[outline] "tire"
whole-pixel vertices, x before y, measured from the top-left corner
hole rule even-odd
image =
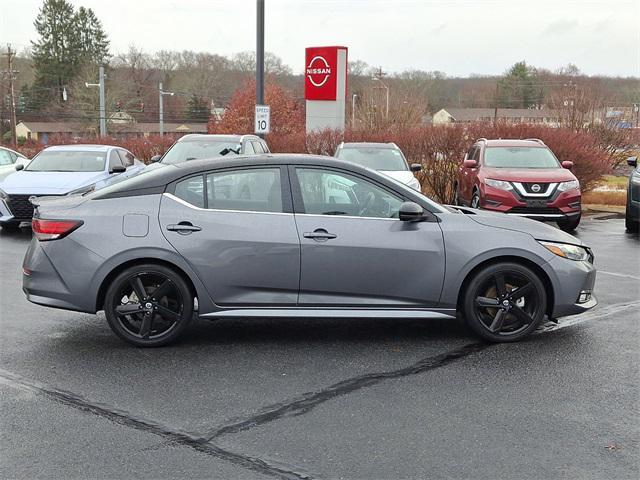
[[[469,327],[482,338],[491,342],[514,342],[525,338],[537,327],[544,317],[547,307],[547,295],[541,279],[530,269],[520,264],[508,262],[502,262],[485,267],[476,273],[466,285],[462,300],[463,314]]]
[[[481,199],[478,191],[474,190],[470,205],[471,209],[472,208],[480,209],[480,203]]]
[[[172,269],[164,266],[152,264],[141,264],[129,268],[120,273],[111,283],[106,292],[104,306],[105,314],[109,325],[115,334],[123,340],[138,347],[155,347],[167,345],[175,341],[187,328],[193,313],[193,294],[182,276]],[[140,296],[144,296],[143,301],[138,300]]]
[[[638,233],[640,229],[640,221],[636,220],[632,218],[629,206],[627,204],[625,215],[625,228],[628,233]]]
[[[558,227],[562,230],[566,232],[571,232],[575,230],[578,226],[581,220],[581,215],[578,215],[577,217],[569,219],[565,219],[559,220],[557,222]]]

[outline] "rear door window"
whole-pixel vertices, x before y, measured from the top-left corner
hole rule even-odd
[[[256,168],[208,173],[206,182],[207,192],[207,209],[230,210],[279,213],[283,211],[281,180],[280,168]]]
[[[200,208],[205,208],[204,183],[202,174],[195,177],[191,177],[185,180],[178,182],[175,187],[174,195],[179,198],[190,204]]]

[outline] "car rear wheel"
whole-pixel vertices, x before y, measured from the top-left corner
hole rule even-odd
[[[131,267],[122,272],[113,280],[106,293],[104,307],[108,323],[114,333],[127,342],[140,347],[152,347],[166,345],[176,340],[186,328],[193,314],[193,296],[188,286],[181,276],[171,269],[160,265],[145,264]]]
[[[463,299],[463,313],[470,328],[481,337],[492,342],[511,342],[520,340],[530,334],[542,320],[546,311],[547,297],[543,283],[533,271],[523,265],[505,262],[488,266],[477,273],[468,284]]]
[[[566,232],[571,232],[575,230],[578,226],[582,217],[579,214],[577,217],[558,220],[557,224],[560,229]]]

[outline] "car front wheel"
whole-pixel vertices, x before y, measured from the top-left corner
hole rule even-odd
[[[471,208],[476,208],[476,209],[480,208],[480,202],[481,204],[480,197],[478,191],[474,191],[470,204]]]
[[[578,226],[582,217],[579,214],[577,217],[559,220],[557,224],[560,229],[566,232],[571,232],[575,230]]]
[[[166,345],[176,340],[186,328],[193,314],[193,295],[183,278],[172,269],[160,265],[145,264],[133,266],[125,270],[114,279],[106,292],[104,308],[109,325],[116,335],[127,342],[139,347],[152,347]]]
[[[473,276],[463,293],[463,314],[470,328],[481,337],[492,342],[511,342],[520,340],[530,334],[543,319],[547,305],[547,295],[542,281],[532,270],[520,264],[504,262],[487,266]]]

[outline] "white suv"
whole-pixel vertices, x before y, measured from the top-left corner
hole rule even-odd
[[[342,142],[338,147],[334,156],[339,159],[379,171],[384,174],[416,190],[421,191],[420,184],[412,173],[423,170],[421,164],[413,164],[409,165],[401,150],[395,143],[376,143],[354,142],[348,143]]]

